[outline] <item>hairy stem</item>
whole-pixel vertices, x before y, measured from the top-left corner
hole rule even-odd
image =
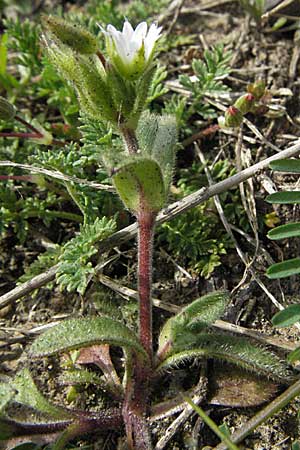
[[[153,353],[152,342],[152,305],[151,294],[152,272],[153,239],[155,219],[156,215],[153,212],[149,212],[142,210],[138,216],[138,281],[139,303],[139,335],[141,343],[147,352],[151,362]]]
[[[156,214],[148,210],[147,205],[144,204],[142,192],[141,191],[140,202],[140,210],[137,215],[138,227],[138,282],[139,304],[139,335],[140,341],[149,356],[150,361],[152,362],[153,351],[152,342],[152,302],[151,298],[152,266],[153,240],[154,229]],[[148,406],[149,386],[151,374],[151,367],[147,367],[141,366],[140,362],[136,359],[133,363],[134,374],[130,377],[128,377],[124,404],[123,409],[123,416],[126,429],[127,441],[128,447],[133,450],[152,450],[151,435],[147,419],[148,413]]]
[[[104,431],[108,429],[116,429],[122,427],[122,418],[121,411],[116,408],[113,408],[102,411],[97,415],[89,417],[87,416],[77,417],[75,421],[69,420],[50,422],[21,423],[10,419],[1,419],[1,425],[11,431],[12,436],[20,436],[29,434],[32,435],[37,435],[49,433],[54,433],[65,430],[69,427],[71,427],[73,431],[77,430],[77,434],[81,435],[90,432],[94,431],[97,429]]]
[[[138,151],[138,144],[137,139],[135,133],[135,131],[130,128],[126,127],[120,127],[120,131],[121,131],[126,148],[129,154],[136,154]]]

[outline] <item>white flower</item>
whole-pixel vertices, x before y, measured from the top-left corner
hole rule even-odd
[[[108,25],[106,30],[100,27],[103,33],[105,34],[107,43],[107,50],[111,58],[112,62],[121,73],[127,77],[132,78],[139,76],[148,65],[153,54],[156,42],[160,38],[162,28],[154,24],[150,26],[149,30],[146,22],[141,22],[134,30],[130,23],[126,20],[124,23],[122,32],[118,31],[113,25]]]

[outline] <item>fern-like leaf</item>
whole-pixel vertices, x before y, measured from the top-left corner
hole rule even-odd
[[[72,239],[64,245],[61,256],[59,258],[59,266],[56,275],[56,279],[62,289],[65,289],[69,292],[77,290],[80,294],[84,294],[89,278],[96,272],[91,261],[92,256],[97,253],[97,243],[112,234],[116,228],[116,223],[114,219],[109,219],[104,217],[100,219],[98,217],[93,224],[83,225],[79,235]]]

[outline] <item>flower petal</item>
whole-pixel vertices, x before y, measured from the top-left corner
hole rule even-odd
[[[126,20],[124,23],[122,33],[123,38],[127,40],[129,40],[131,39],[134,32],[134,31],[130,23]]]

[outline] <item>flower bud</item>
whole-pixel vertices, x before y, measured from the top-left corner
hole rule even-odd
[[[14,106],[4,98],[2,97],[0,97],[0,120],[8,120],[12,119],[15,115],[16,111]]]
[[[89,32],[78,25],[69,23],[62,19],[58,17],[48,16],[44,16],[42,19],[43,24],[47,31],[63,44],[71,48],[75,51],[82,54],[93,54],[97,52],[97,41],[95,37]]]
[[[234,104],[234,108],[235,106],[243,115],[247,113],[252,110],[255,100],[255,98],[253,94],[249,93],[246,94],[238,98]]]
[[[228,127],[238,127],[242,124],[243,118],[243,116],[241,112],[235,106],[231,106],[226,110],[225,115],[225,126]]]
[[[260,100],[261,98],[265,93],[266,89],[264,81],[260,80],[259,80],[254,83],[247,86],[247,92],[253,95],[256,101]]]

